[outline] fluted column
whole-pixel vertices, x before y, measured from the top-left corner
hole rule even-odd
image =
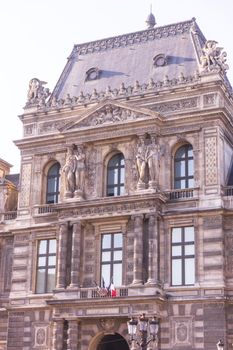
[[[68,333],[67,346],[67,350],[77,350],[78,334],[78,323],[77,319],[71,319],[69,320],[68,321]]]
[[[156,278],[158,277],[156,272],[158,267],[158,254],[157,249],[158,245],[157,241],[158,237],[158,229],[157,218],[156,214],[149,214],[145,217],[148,218],[149,223],[148,224],[148,273],[148,277],[147,284],[155,284],[156,282]]]
[[[70,288],[74,288],[79,286],[80,282],[80,253],[81,233],[81,222],[78,222],[73,224],[72,241],[72,246],[71,265],[71,277]]]
[[[64,320],[62,319],[54,319],[53,322],[53,329],[52,346],[52,350],[63,350],[63,343],[64,325]]]
[[[142,274],[143,254],[143,215],[135,215],[137,216],[133,216],[134,222],[134,263],[133,276],[133,280],[132,284],[137,285],[141,285],[143,281],[142,278]]]
[[[58,250],[58,262],[57,281],[56,288],[65,288],[66,286],[66,267],[67,253],[67,249],[68,229],[68,223],[65,223],[60,225],[59,231]]]

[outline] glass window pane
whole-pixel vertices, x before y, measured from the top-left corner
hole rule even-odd
[[[186,154],[186,146],[181,146],[183,147],[180,147],[177,151],[175,155],[175,158],[184,158]]]
[[[181,256],[182,250],[181,251],[181,246],[172,246],[172,254],[173,258],[175,256]]]
[[[177,243],[181,242],[181,232],[182,232],[180,227],[178,228],[173,228],[172,231],[172,243]]]
[[[39,254],[44,254],[46,253],[47,245],[47,240],[40,240],[39,243]]]
[[[188,148],[188,157],[193,157],[193,149],[191,145],[189,145]]]
[[[105,234],[107,235],[102,235],[102,248],[104,249],[111,248],[111,235],[109,234]]]
[[[110,275],[110,264],[105,264],[107,265],[102,265],[101,268],[101,278],[103,278],[105,283],[105,286],[108,286],[109,285],[111,276]]]
[[[194,186],[194,179],[189,179],[188,182],[188,188],[193,188]]]
[[[102,252],[102,262],[110,261],[111,259],[111,253],[109,252]]]
[[[173,286],[178,285],[182,285],[182,280],[181,259],[173,259],[172,262],[172,284]]]
[[[47,190],[49,193],[54,192],[56,192],[57,184],[57,178],[49,178],[47,184]]]
[[[194,255],[195,251],[194,253],[194,245],[192,244],[190,245],[185,245],[185,255]]]
[[[116,234],[114,234],[114,248],[118,248],[122,247],[122,234],[120,233]]]
[[[56,239],[52,239],[50,240],[49,241],[49,252],[50,254],[55,253],[56,253]]]
[[[185,161],[178,161],[180,162],[176,162],[175,165],[175,175],[176,179],[178,177],[184,177],[185,175]]]
[[[124,183],[125,177],[125,168],[121,168],[120,171],[120,183]]]
[[[120,188],[120,195],[123,195],[125,192],[125,188],[126,187],[122,186]]]
[[[113,188],[108,188],[107,191],[107,195],[110,196],[114,196],[114,188],[112,187]]]
[[[189,259],[185,259],[185,284],[187,285],[194,284],[195,282],[195,273],[194,258],[187,258]]]
[[[56,256],[49,256],[48,261],[48,265],[51,266],[55,266],[56,264]]]
[[[47,199],[46,202],[47,204],[51,204],[56,203],[57,199],[56,195],[52,194],[54,195],[47,195]]]
[[[114,254],[114,261],[119,260],[123,261],[122,260],[122,251],[115,251]]]
[[[37,274],[36,289],[36,293],[44,293],[45,291],[45,270],[37,270]]]
[[[108,173],[108,185],[114,185],[115,182],[114,181],[115,176],[114,173],[115,173],[114,169],[112,169],[110,170],[109,168]]]
[[[51,168],[50,168],[48,172],[48,176],[55,176],[59,174],[59,170],[60,166],[59,163],[54,164]]]
[[[193,176],[194,170],[194,165],[193,160],[194,159],[188,161],[188,176]]]
[[[191,227],[185,227],[184,230],[185,234],[184,236],[185,242],[193,242],[194,240],[194,227],[190,226]]]
[[[39,257],[38,260],[38,266],[40,267],[44,267],[46,264],[46,257]]]
[[[47,284],[47,292],[52,292],[52,291],[55,287],[55,268],[50,268],[49,270],[48,268]]]
[[[113,281],[115,286],[121,286],[122,284],[122,264],[114,264],[113,269]]]

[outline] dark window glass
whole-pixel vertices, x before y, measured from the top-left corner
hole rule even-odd
[[[56,239],[49,239],[47,240],[40,240],[38,243],[38,249],[37,266],[36,289],[36,293],[47,293],[51,292],[55,287],[55,281],[56,259]]]
[[[56,163],[52,166],[51,166],[48,172],[47,177],[47,183],[46,198],[46,202],[47,204],[58,203],[59,191],[59,180],[60,164],[58,163]]]
[[[174,187],[177,189],[191,188],[194,187],[194,173],[193,154],[193,150],[192,145],[188,144],[179,148],[175,154],[174,167]]]
[[[107,171],[107,196],[116,196],[123,195],[124,193],[125,172],[125,164],[123,154],[119,153],[111,158],[108,164]]]
[[[195,282],[195,256],[194,233],[194,227],[180,227],[178,228],[173,228],[172,231],[171,257],[172,261],[172,285],[174,286],[189,285],[193,285]]]
[[[101,283],[105,282],[105,286],[108,287],[112,279],[115,286],[122,286],[122,264],[123,244],[123,240],[122,233],[112,233],[110,234],[102,234],[101,255]]]

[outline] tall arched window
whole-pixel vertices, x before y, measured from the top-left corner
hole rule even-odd
[[[109,160],[107,168],[107,196],[116,196],[123,195],[124,193],[125,172],[125,164],[124,157],[122,153],[118,153]]]
[[[47,180],[46,199],[46,203],[49,204],[58,203],[59,189],[59,180],[60,164],[57,162],[50,167],[47,174]]]
[[[186,144],[181,147],[177,150],[175,154],[174,165],[174,187],[177,189],[191,188],[194,187],[194,176],[193,155],[193,149],[191,145],[190,144]]]

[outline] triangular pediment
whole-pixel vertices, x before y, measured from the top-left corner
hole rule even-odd
[[[93,128],[121,123],[124,124],[128,122],[138,121],[139,120],[156,119],[162,121],[163,119],[159,113],[145,108],[128,106],[129,104],[107,100],[102,102],[93,108],[84,113],[78,120],[68,124],[63,127],[60,131],[70,131],[74,129],[89,128]]]

